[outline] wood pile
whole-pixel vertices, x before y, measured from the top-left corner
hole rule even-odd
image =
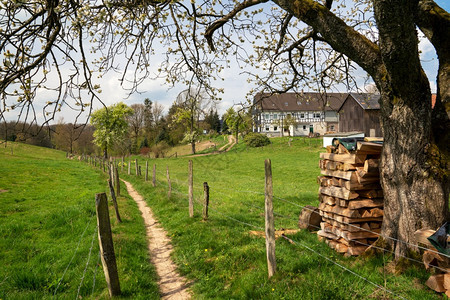
[[[434,273],[434,274],[429,277],[425,284],[431,289],[439,293],[445,293],[446,296],[450,298],[450,258],[441,254],[439,254],[437,249],[426,239],[434,233],[434,230],[426,229],[422,229],[415,232],[415,236],[418,243],[430,249],[423,252],[423,262],[426,269]],[[450,238],[447,238],[447,242],[450,242]]]
[[[320,202],[319,209],[322,218],[321,229],[318,233],[319,238],[323,240],[336,251],[348,255],[360,255],[377,239],[380,232],[383,215],[383,193],[379,179],[379,162],[382,145],[370,142],[358,142],[355,151],[348,151],[342,144],[327,147],[327,153],[321,153],[319,165],[322,176],[318,176]]]

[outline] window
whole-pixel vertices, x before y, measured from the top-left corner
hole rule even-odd
[[[306,125],[303,125],[303,130],[306,130]]]
[[[273,117],[273,119],[276,119],[274,120],[278,119],[278,115],[276,114],[274,114]]]
[[[269,131],[269,127],[265,127],[265,131]]]
[[[301,101],[297,101],[297,105],[300,105],[298,106],[302,105]]]
[[[305,114],[304,113],[300,113],[300,118],[303,118],[301,119],[305,118]]]
[[[277,131],[277,126],[274,126],[274,131]]]
[[[314,113],[313,116],[315,118],[320,118],[321,117],[321,113]]]
[[[334,131],[335,130],[335,126],[334,125],[330,125],[330,131]]]
[[[288,102],[285,102],[285,106],[287,107],[288,106]]]
[[[265,115],[265,119],[268,120],[269,120],[270,116],[267,112]]]

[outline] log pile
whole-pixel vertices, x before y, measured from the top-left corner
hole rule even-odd
[[[320,202],[319,209],[322,218],[321,229],[318,233],[319,238],[323,240],[336,251],[348,255],[360,255],[376,240],[380,232],[383,215],[383,193],[379,180],[379,161],[382,145],[369,142],[358,142],[355,151],[349,151],[342,145],[329,146],[326,153],[321,153],[319,165],[322,176],[318,176]]]
[[[425,284],[431,289],[439,293],[445,293],[446,296],[450,298],[450,258],[441,254],[439,254],[437,249],[426,239],[434,233],[434,230],[426,229],[416,230],[415,235],[416,239],[419,244],[426,247],[430,249],[423,252],[423,262],[426,269],[434,273],[434,274],[429,277]],[[447,242],[450,242],[450,238],[447,238]]]

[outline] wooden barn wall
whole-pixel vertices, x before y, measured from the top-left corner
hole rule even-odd
[[[366,110],[364,114],[364,128],[365,136],[370,136],[370,129],[375,129],[375,136],[378,137],[382,137],[381,127],[380,123],[379,114],[379,110]]]
[[[344,104],[340,111],[339,118],[339,128],[340,132],[363,131],[364,125],[364,111],[354,99],[349,98]]]

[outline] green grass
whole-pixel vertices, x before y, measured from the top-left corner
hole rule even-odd
[[[191,280],[196,299],[338,299],[397,298],[337,266],[338,263],[394,293],[409,299],[440,299],[437,295],[423,285],[429,276],[420,264],[413,265],[399,276],[383,271],[392,258],[389,254],[372,257],[347,258],[336,253],[323,243],[319,242],[316,235],[302,230],[291,238],[297,242],[295,246],[283,239],[277,240],[276,249],[278,270],[275,276],[268,280],[264,239],[250,235],[249,230],[264,230],[264,160],[270,158],[272,163],[275,219],[275,228],[297,228],[298,216],[303,205],[318,205],[318,186],[315,179],[319,175],[318,160],[322,139],[293,138],[292,146],[288,148],[288,138],[275,138],[270,146],[251,150],[240,142],[232,151],[218,155],[189,158],[185,157],[149,160],[149,166],[157,165],[157,188],[152,187],[151,183],[132,175],[121,174],[143,195],[161,223],[171,236],[174,247],[174,259],[178,265],[181,273]],[[194,160],[194,182],[195,218],[188,218],[188,159]],[[201,218],[203,191],[203,182],[208,182],[210,189],[210,219],[204,223]],[[172,199],[167,199],[166,166],[169,166],[173,186]],[[140,165],[145,166],[145,162],[139,158]]]
[[[65,153],[48,149],[8,142],[7,148],[1,145],[0,154],[0,260],[0,299],[47,299],[52,297],[74,299],[78,295],[83,298],[108,298],[108,293],[98,254],[99,250],[96,231],[95,194],[106,191],[106,179],[105,175],[83,163],[65,158]],[[124,298],[137,299],[158,298],[158,290],[154,268],[150,265],[145,236],[145,228],[136,204],[127,196],[119,197],[119,205],[124,222],[118,225],[110,207],[110,212],[120,281]],[[121,191],[126,191],[124,186]]]

